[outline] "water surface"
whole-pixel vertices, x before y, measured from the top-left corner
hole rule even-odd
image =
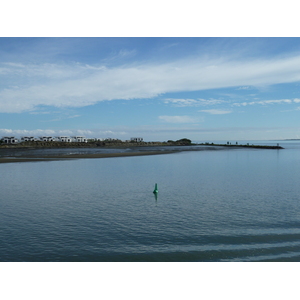
[[[299,142],[281,142],[284,150],[249,149],[245,148],[180,152],[166,155],[73,160],[67,161],[25,162],[0,165],[1,178],[0,187],[1,194],[0,207],[0,261],[300,261],[300,218],[299,197],[300,159]],[[160,191],[156,200],[152,191],[156,182]]]

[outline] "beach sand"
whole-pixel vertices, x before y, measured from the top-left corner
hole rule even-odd
[[[200,145],[203,147],[195,149],[185,148],[166,150],[156,150],[160,148],[155,145],[155,149],[151,150],[139,151],[136,150],[132,152],[106,153],[96,153],[90,154],[86,153],[82,154],[56,154],[43,155],[42,153],[33,155],[30,149],[13,147],[9,149],[5,148],[2,149],[7,152],[2,152],[2,156],[0,155],[0,163],[26,162],[43,161],[65,160],[78,159],[84,159],[101,158],[137,156],[153,155],[157,155],[174,153],[184,151],[218,150],[226,149],[231,148],[231,149],[240,148],[245,148],[272,149],[284,149],[280,146],[244,145],[225,145],[213,144],[211,145]],[[117,147],[120,148],[125,148],[123,147]]]
[[[25,162],[48,161],[77,159],[81,159],[88,158],[86,159],[99,158],[122,157],[134,156],[157,155],[164,154],[168,154],[177,152],[179,151],[144,151],[140,152],[130,152],[122,153],[88,154],[80,154],[60,155],[38,156],[31,156],[29,155],[21,157],[1,157],[0,159],[0,163],[8,163]]]

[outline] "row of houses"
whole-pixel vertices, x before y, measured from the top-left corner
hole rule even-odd
[[[7,144],[15,144],[23,142],[34,141],[53,142],[53,141],[62,142],[80,142],[87,143],[87,138],[80,136],[75,136],[71,137],[63,136],[54,137],[48,136],[44,136],[36,138],[37,137],[24,136],[26,137],[22,137],[19,139],[15,137],[4,137],[0,140],[4,143]]]
[[[49,136],[42,136],[37,138],[35,137],[30,136],[26,136],[19,138],[8,136],[1,138],[0,141],[5,144],[15,144],[23,142],[37,141],[50,142],[76,142],[87,143],[87,138],[82,136],[70,136],[72,137],[64,136],[59,136],[55,137]],[[131,142],[138,143],[143,142],[143,138],[139,137],[134,137],[129,140],[123,141],[124,142]],[[88,140],[91,141],[115,141],[115,139],[110,138],[102,139],[96,138],[92,138]]]

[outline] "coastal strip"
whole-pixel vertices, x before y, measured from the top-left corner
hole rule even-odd
[[[1,150],[7,152],[2,156],[0,155],[0,163],[32,162],[45,161],[64,160],[81,159],[85,158],[89,159],[96,158],[125,157],[155,155],[167,154],[185,151],[190,151],[213,150],[229,148],[235,149],[236,148],[272,149],[276,149],[278,150],[283,148],[277,144],[277,146],[265,145],[266,146],[261,145],[221,144],[207,143],[203,144],[199,144],[179,145],[184,147],[180,147],[176,149],[169,150],[165,150],[167,146],[179,146],[175,144],[165,144],[161,143],[160,145],[156,144],[150,146],[146,144],[142,145],[140,144],[138,145],[139,149],[144,146],[153,147],[157,147],[164,146],[164,150],[157,150],[157,148],[152,150],[148,149],[144,151],[138,150],[140,151],[135,150],[131,152],[104,153],[80,154],[53,154],[45,155],[41,153],[37,154],[33,154],[31,150],[42,149],[57,149],[66,148],[64,144],[63,147],[47,147],[44,145],[41,147],[22,147],[15,145],[11,145],[7,147],[1,147]],[[98,148],[107,148],[105,149],[114,148],[116,149],[121,148],[127,148],[123,146],[119,145],[114,145],[114,147],[103,146]],[[25,153],[18,153],[16,156],[14,152],[8,153],[13,150],[24,152],[26,149]],[[197,148],[186,147],[187,146],[197,146]],[[88,146],[86,147],[79,147],[82,148],[91,148]],[[133,145],[129,148],[135,148]]]
[[[271,145],[255,145],[245,144],[247,145],[239,144],[218,144],[210,143],[212,144],[207,143],[205,144],[198,144],[201,145],[222,147],[235,148],[246,148],[263,149],[275,149],[279,150],[280,149],[284,149],[284,148],[278,145],[277,146]]]
[[[12,157],[1,157],[0,159],[0,163],[6,163],[27,162],[50,161],[65,160],[70,160],[86,158],[87,159],[99,158],[122,157],[142,156],[151,155],[157,155],[175,153],[181,151],[176,151],[172,150],[174,151],[148,151],[117,153],[112,153],[90,154],[80,154],[60,155],[38,156],[34,156]]]

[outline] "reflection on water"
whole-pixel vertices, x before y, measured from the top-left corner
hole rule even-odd
[[[1,164],[0,199],[0,261],[6,261],[275,261],[300,261],[300,212],[299,203],[300,187],[298,183],[300,172],[299,144],[293,143],[290,148],[288,142],[284,150],[233,149],[221,151],[201,151],[183,152],[166,155],[100,159],[85,159],[81,160]],[[154,183],[158,183],[159,193],[153,193]]]

